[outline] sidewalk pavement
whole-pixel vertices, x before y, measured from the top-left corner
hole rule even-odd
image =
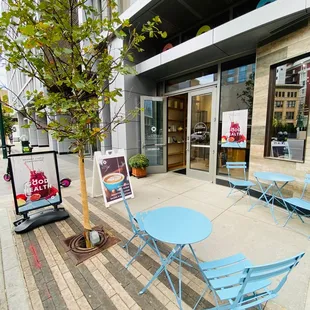
[[[161,276],[144,295],[139,296],[138,292],[148,281],[159,265],[159,259],[148,247],[127,271],[124,267],[130,257],[124,249],[118,244],[75,267],[60,241],[82,231],[82,222],[77,163],[75,155],[63,155],[58,157],[60,173],[73,179],[72,185],[62,190],[64,205],[71,217],[65,221],[50,224],[23,235],[11,233],[11,224],[15,217],[7,183],[0,183],[1,197],[0,222],[2,261],[2,279],[0,271],[0,301],[7,299],[6,304],[1,302],[0,309],[64,309],[177,309],[175,298],[165,277]],[[287,282],[275,300],[268,303],[266,309],[286,309],[297,310],[310,309],[309,289],[310,271],[310,244],[305,234],[310,234],[310,225],[300,223],[297,218],[292,220],[288,228],[282,227],[287,215],[283,210],[276,208],[275,212],[279,225],[274,223],[268,208],[258,206],[248,213],[249,197],[241,199],[238,195],[227,198],[228,188],[170,172],[164,174],[150,175],[144,179],[132,179],[135,198],[128,201],[133,212],[155,209],[164,206],[182,206],[194,209],[204,214],[212,221],[213,231],[209,238],[193,246],[200,260],[211,260],[242,252],[255,264],[263,264],[289,257],[302,251],[307,253],[299,265],[290,275]],[[93,225],[102,225],[124,242],[131,236],[130,227],[124,207],[121,202],[106,209],[102,197],[89,199],[90,217]],[[191,309],[204,287],[201,277],[195,269],[185,268],[183,280],[184,288],[183,300],[185,309]],[[92,162],[86,159],[87,184],[90,193]],[[169,268],[173,281],[177,281],[177,266],[174,262]],[[210,308],[213,303],[212,295],[208,293],[203,304],[204,308]],[[139,244],[137,239],[129,249],[129,254],[134,252]],[[13,253],[18,253],[18,260],[6,258]],[[14,300],[16,289],[20,298],[16,304]],[[0,161],[0,170],[5,168],[4,161]],[[4,285],[6,289],[6,295],[2,294]]]

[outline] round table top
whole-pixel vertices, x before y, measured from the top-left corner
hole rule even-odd
[[[295,178],[291,176],[285,174],[270,172],[258,172],[254,173],[254,176],[259,179],[271,181],[280,182],[290,182],[295,180]]]
[[[202,241],[208,237],[212,230],[212,224],[208,218],[199,212],[183,207],[172,206],[170,207],[163,207],[149,212],[144,219],[144,227],[147,233],[157,240],[168,243],[177,244],[190,244]]]

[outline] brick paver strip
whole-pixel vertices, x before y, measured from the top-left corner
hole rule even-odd
[[[81,205],[74,197],[64,197],[64,205],[72,215],[67,220],[47,225],[26,234],[14,237],[20,250],[18,252],[26,281],[29,294],[34,310],[49,309],[63,310],[68,309],[124,310],[160,310],[169,309],[174,310],[178,309],[175,297],[164,274],[159,277],[145,294],[141,295],[137,294],[144,286],[159,266],[159,259],[151,249],[147,249],[132,265],[128,270],[124,267],[130,258],[126,251],[119,244],[97,255],[76,267],[62,244],[62,240],[83,230],[82,222]],[[100,206],[100,200],[90,199],[90,218],[93,225],[102,225],[125,243],[132,234],[127,220],[112,211]],[[196,270],[186,267],[184,270],[183,293],[184,309],[191,309],[199,296],[203,283]],[[177,274],[177,263],[169,267],[173,282],[178,283]],[[135,253],[140,242],[136,240],[129,246],[129,253]],[[212,307],[205,299],[200,305],[198,309]],[[171,249],[165,245],[161,245],[167,252]]]
[[[82,263],[80,266],[76,267],[74,263],[71,259],[67,257],[65,261],[66,264],[76,282],[79,286],[92,309],[97,309],[101,305],[105,305],[106,309],[112,310],[116,310],[113,304],[105,293],[101,288],[99,284],[85,266],[84,267]],[[52,239],[54,243],[58,245],[57,248],[61,248],[60,254],[63,256],[66,255],[62,246],[60,242],[61,238],[66,239],[61,234],[60,230],[55,223],[47,225],[47,230],[51,239]]]
[[[188,304],[193,307],[200,295],[200,292],[202,292],[202,287],[198,292],[194,291],[191,287],[183,282],[183,291],[184,293],[183,298],[184,302]],[[102,225],[115,234],[116,236],[125,241],[123,235],[114,230],[114,228],[110,226],[110,224],[104,221],[92,212],[93,208],[90,202],[89,206],[90,208],[90,218],[92,222],[96,225]],[[78,211],[82,212],[82,207],[80,203],[74,198],[72,196],[63,198],[68,201],[73,207],[77,208]],[[147,257],[147,259],[150,263],[151,260],[152,269],[151,273],[154,274],[157,269],[158,269],[159,265],[153,258]],[[170,286],[166,277],[163,273],[158,279],[169,289],[169,294],[172,293]],[[205,300],[204,300],[199,304],[204,308],[208,308],[212,307],[212,304]],[[178,283],[178,278],[172,274],[171,277],[175,285],[179,284]],[[144,260],[139,257],[138,256],[137,261],[143,265]],[[137,252],[137,248],[133,245],[130,246],[133,248],[133,253]],[[99,212],[103,212],[102,210],[98,210]],[[176,274],[177,274],[177,270],[174,270]],[[193,287],[193,288],[197,288],[197,285]],[[169,270],[173,270],[170,267]],[[156,259],[159,260],[157,256]],[[156,256],[156,254],[153,255]]]
[[[58,305],[62,305],[62,309],[68,309],[64,307],[65,303],[64,299],[63,299],[59,290],[57,287],[53,289],[53,295],[49,288],[49,282],[54,282],[56,283],[53,276],[49,276],[52,274],[51,270],[46,261],[45,255],[44,255],[40,246],[33,231],[26,234],[21,235],[24,242],[24,246],[27,256],[29,264],[31,270],[37,287],[40,295],[40,298],[43,303],[43,305],[47,305],[51,308],[51,302],[44,303],[45,300],[50,299]],[[41,269],[36,267],[34,261],[33,254],[29,248],[31,244],[35,245],[38,256],[42,267]]]
[[[111,263],[105,257],[105,261],[107,261],[110,266],[109,270],[114,277],[119,281],[113,283],[117,288],[117,292],[124,298],[120,298],[127,302],[129,298],[126,295],[126,291],[129,283],[133,283],[141,289],[144,287],[138,284],[139,282],[133,277],[131,278],[128,272],[124,267],[119,264]],[[162,309],[163,305],[154,297],[150,293],[146,297],[138,295],[138,290],[129,292],[131,297],[136,300],[139,305],[141,304],[142,309]],[[95,273],[97,268],[90,260],[84,262],[90,272],[92,272],[94,276],[99,276]],[[117,307],[121,305],[118,298],[114,299],[111,298],[112,301],[116,303]],[[124,286],[126,290],[123,290],[122,287],[119,287],[118,282],[119,282]],[[148,304],[147,300],[153,301],[153,306]],[[122,276],[121,272],[126,273],[126,277]],[[83,268],[81,263],[77,268]],[[103,256],[101,252],[99,256]],[[106,273],[105,276],[109,276]],[[131,305],[132,308],[135,305]],[[123,297],[121,293],[123,293]]]

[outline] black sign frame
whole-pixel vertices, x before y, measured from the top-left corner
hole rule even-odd
[[[16,215],[23,215],[24,217],[31,211],[40,209],[52,206],[56,207],[62,203],[61,187],[58,166],[57,155],[55,151],[45,151],[43,152],[37,152],[25,153],[11,154],[8,156],[9,172],[10,170],[12,189],[13,195]],[[45,154],[53,154],[54,156],[55,170],[57,182],[59,201],[55,202],[50,202],[50,201],[46,199],[47,203],[46,205],[35,207],[25,211],[19,212],[19,208],[16,197],[17,195],[15,183],[14,172],[12,166],[12,158],[17,157],[27,157],[32,156],[43,155]]]

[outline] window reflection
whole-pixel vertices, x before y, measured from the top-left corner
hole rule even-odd
[[[267,141],[269,150],[268,156],[284,159],[302,161],[304,161],[305,145],[309,114],[309,94],[310,88],[308,87],[310,75],[310,57],[302,57],[301,59],[290,61],[273,69],[275,74],[274,97],[274,101],[272,113],[272,121],[270,125],[270,137]]]
[[[195,72],[166,82],[166,92],[171,92],[186,88],[192,87],[200,85],[205,85],[217,81],[217,66],[216,66],[209,68],[202,71]]]
[[[247,166],[249,166],[249,160],[250,146],[251,132],[252,116],[253,98],[255,71],[255,57],[250,56],[248,58],[237,60],[235,62],[224,64],[222,68],[221,85],[220,108],[220,117],[218,137],[219,137],[218,145],[217,174],[227,176],[226,161],[235,162],[247,162]],[[223,123],[223,112],[235,111],[239,111],[242,110],[248,110],[247,137],[246,148],[221,147],[222,143],[221,143]],[[239,168],[232,172],[232,177],[237,178],[243,178],[243,174],[239,174]]]

